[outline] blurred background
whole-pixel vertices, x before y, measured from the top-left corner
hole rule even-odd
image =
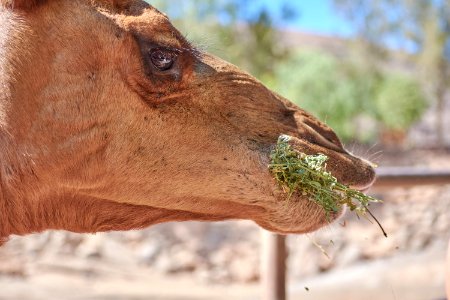
[[[149,2],[169,15],[175,25],[198,47],[230,61],[251,73],[271,88],[317,116],[336,130],[349,150],[382,166],[414,166],[435,169],[450,169],[450,105],[448,88],[450,79],[450,2],[446,0],[327,0],[305,1],[235,0],[162,0]],[[158,225],[142,231],[88,235],[80,235],[63,232],[48,232],[28,237],[14,238],[0,250],[0,299],[34,300],[39,299],[130,299],[134,300],[155,299],[169,300],[184,299],[260,299],[259,274],[261,237],[259,228],[251,222],[225,222],[211,224],[190,222]],[[390,236],[385,239],[375,224],[348,216],[329,227],[307,236],[289,236],[288,293],[290,299],[430,299],[444,299],[444,265],[446,246],[450,236],[450,185],[438,185],[370,191],[385,202],[373,209]]]

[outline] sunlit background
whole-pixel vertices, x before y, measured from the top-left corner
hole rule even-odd
[[[446,0],[420,1],[398,0],[321,0],[311,1],[201,0],[162,0],[149,2],[170,16],[174,24],[196,46],[230,61],[254,75],[268,86],[318,117],[335,129],[350,150],[382,166],[418,166],[433,169],[450,169],[450,105],[447,97],[450,75],[450,3]],[[63,232],[46,233],[24,238],[15,238],[0,250],[0,299],[34,300],[39,299],[130,299],[134,300],[155,299],[260,299],[260,230],[251,222],[226,222],[213,224],[197,223],[162,224],[142,231],[90,235],[80,235]],[[331,226],[309,236],[289,236],[288,281],[289,299],[335,299],[339,300],[380,299],[431,300],[444,299],[444,264],[446,247],[450,234],[450,185],[407,188],[400,187],[371,193],[385,201],[374,210],[390,236],[386,240],[374,224],[348,216]]]

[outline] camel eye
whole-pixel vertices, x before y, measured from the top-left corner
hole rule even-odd
[[[178,54],[178,52],[174,50],[161,48],[157,48],[150,51],[150,58],[152,63],[154,67],[160,71],[165,71],[170,70],[173,66],[177,58]]]

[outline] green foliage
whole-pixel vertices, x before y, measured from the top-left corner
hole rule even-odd
[[[352,211],[361,216],[365,216],[368,212],[373,217],[368,208],[370,202],[380,202],[380,201],[359,191],[352,189],[345,185],[340,183],[331,173],[326,170],[326,162],[329,158],[323,154],[310,155],[294,150],[289,144],[290,136],[283,135],[279,137],[277,144],[270,157],[271,161],[269,169],[278,183],[288,194],[288,199],[296,192],[300,193],[323,208],[328,217],[331,213],[336,213],[345,205]]]
[[[370,140],[376,132],[360,132],[359,127],[355,125],[355,119],[364,114],[369,118],[374,118],[373,111],[373,96],[379,83],[378,74],[364,73],[352,64],[340,61],[332,56],[327,54],[315,52],[299,52],[287,63],[278,64],[275,75],[279,80],[270,86],[306,110],[311,112],[335,130],[342,139],[347,140],[358,138],[364,141]]]
[[[390,75],[385,79],[381,85],[377,96],[375,100],[378,116],[383,125],[388,129],[401,130],[403,131],[408,129],[414,123],[419,120],[427,107],[427,103],[424,95],[419,85],[412,79],[403,75]]]
[[[353,25],[357,36],[367,47],[365,53],[369,61],[389,61],[389,56],[381,57],[372,49],[385,50],[390,47],[399,48],[407,52],[420,71],[415,73],[421,84],[428,93],[428,99],[436,102],[435,120],[436,118],[435,128],[438,144],[443,146],[445,138],[445,98],[450,82],[450,1],[446,0],[420,1],[404,0],[333,0],[338,11],[344,14]]]
[[[302,51],[304,52],[297,52],[289,62],[280,64],[276,69],[275,75],[279,80],[271,84],[273,88],[306,110],[311,112],[332,127],[344,141],[357,140],[364,142],[368,142],[375,138],[380,128],[406,131],[421,117],[427,107],[425,97],[419,84],[411,78],[405,75],[397,75],[380,73],[350,61],[340,60],[328,54]],[[366,127],[357,124],[361,118],[370,123],[378,123],[378,126]],[[292,64],[299,67],[292,69]]]

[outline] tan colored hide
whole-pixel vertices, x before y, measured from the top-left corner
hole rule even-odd
[[[306,153],[323,153],[330,157],[329,168],[339,180],[358,188],[365,188],[374,180],[374,171],[366,162],[349,154],[331,129],[307,113],[268,89],[253,77],[225,61],[197,50],[173,27],[166,16],[141,0],[120,1],[68,0],[18,1],[2,0],[0,7],[0,189],[0,237],[5,238],[11,234],[24,234],[50,229],[61,229],[79,232],[90,232],[139,228],[162,222],[192,220],[213,221],[229,219],[249,219],[270,230],[283,233],[301,233],[314,230],[328,223],[323,210],[311,201],[297,194],[288,202],[268,171],[269,154],[281,133],[294,136],[293,146]]]

